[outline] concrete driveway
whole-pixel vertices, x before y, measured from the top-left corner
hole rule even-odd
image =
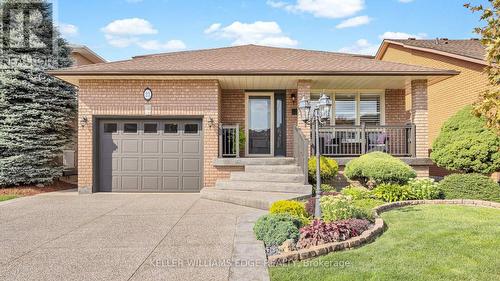
[[[251,230],[252,223],[263,211],[224,203],[200,199],[198,194],[120,194],[100,193],[89,195],[78,195],[75,191],[51,193],[7,201],[0,204],[0,280],[267,280],[267,269],[260,264],[264,260],[262,245],[254,239]],[[231,261],[241,261],[231,265]]]

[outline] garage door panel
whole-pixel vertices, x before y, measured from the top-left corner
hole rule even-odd
[[[182,171],[185,172],[201,172],[201,163],[200,159],[183,159],[183,167]]]
[[[168,190],[180,190],[179,185],[179,177],[177,176],[164,176],[163,179],[163,190],[167,191]]]
[[[163,159],[163,171],[166,172],[180,172],[180,159],[176,158],[171,158],[169,159]]]
[[[139,158],[135,158],[124,157],[121,161],[121,171],[128,172],[136,172],[140,171],[140,167]]]
[[[142,140],[142,150],[143,154],[156,154],[160,153],[159,148],[160,147],[159,142],[161,141],[157,140]]]
[[[147,159],[142,159],[142,172],[148,173],[152,173],[152,172],[156,173],[160,172],[160,159],[156,158],[145,158]]]
[[[140,190],[140,186],[139,183],[140,176],[136,175],[125,175],[127,176],[122,175],[121,178],[121,191],[136,191]]]
[[[142,176],[142,190],[152,191],[156,191],[160,190],[161,181],[159,176]]]
[[[180,140],[163,140],[163,153],[166,154],[174,154],[176,155],[180,154]]]
[[[138,153],[140,152],[139,147],[139,140],[137,139],[123,139],[121,145],[121,153],[127,154],[128,153]]]
[[[201,180],[201,178],[197,176],[183,176],[182,178],[182,182],[183,190],[188,191],[200,190],[201,188],[200,184]]]
[[[200,154],[200,141],[198,140],[184,140],[183,143],[183,151],[182,149],[183,154]]]
[[[144,192],[172,192],[199,191],[202,187],[203,161],[203,147],[201,127],[201,122],[196,120],[171,120],[111,120],[101,121],[100,126],[99,153],[99,187],[101,191]]]

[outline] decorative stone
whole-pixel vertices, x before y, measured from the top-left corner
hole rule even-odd
[[[280,247],[279,245],[279,250],[284,253],[289,253],[287,252],[295,251],[297,249],[295,241],[292,239],[287,239]]]

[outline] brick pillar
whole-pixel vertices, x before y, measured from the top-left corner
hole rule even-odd
[[[429,143],[428,142],[428,89],[427,80],[411,80],[411,121],[415,124],[416,128],[416,157],[421,158],[427,158],[428,156]]]
[[[310,100],[311,88],[311,80],[299,80],[297,84],[297,105],[303,97],[309,100]],[[297,124],[298,128],[302,131],[307,139],[310,139],[310,126],[305,124],[301,119],[300,112],[298,112],[297,120]]]

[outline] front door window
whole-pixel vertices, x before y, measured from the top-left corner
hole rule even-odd
[[[270,96],[249,96],[248,105],[248,153],[256,155],[266,155],[271,154],[271,139],[272,117],[272,104]]]

